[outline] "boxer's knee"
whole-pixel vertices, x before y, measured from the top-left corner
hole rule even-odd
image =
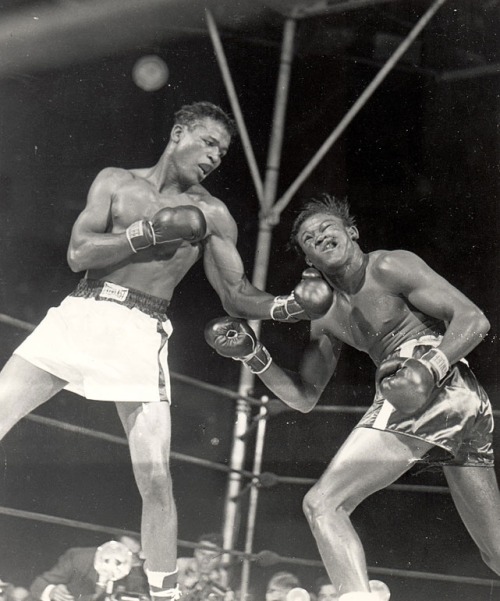
[[[172,499],[172,482],[169,467],[167,462],[149,462],[145,461],[135,466],[135,470],[136,479],[139,491],[143,500],[153,502],[155,501],[161,503],[166,504]]]
[[[324,516],[328,516],[329,521],[335,521],[335,517],[340,515],[344,516],[350,513],[349,508],[349,501],[341,492],[331,488],[327,491],[318,485],[309,490],[303,500],[303,511],[310,525],[314,527]]]

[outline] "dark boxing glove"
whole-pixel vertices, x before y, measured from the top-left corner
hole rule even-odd
[[[224,317],[215,319],[208,323],[204,332],[206,341],[216,352],[222,356],[231,358],[243,362],[253,373],[258,374],[262,373],[270,366],[272,359],[268,351],[257,339],[255,333],[249,325],[242,320],[230,317]]]
[[[126,230],[127,239],[134,253],[149,247],[180,240],[185,240],[192,243],[200,241],[205,237],[207,226],[203,212],[198,207],[191,205],[184,205],[176,207],[166,207],[158,211],[151,221],[145,219],[132,223]]]
[[[303,271],[301,280],[290,295],[286,296],[277,296],[271,308],[271,318],[278,321],[289,322],[296,322],[302,319],[315,319],[323,316],[329,309],[333,300],[333,293],[329,285],[322,277],[319,271],[313,268],[309,268]]]
[[[419,359],[399,357],[387,360],[379,366],[376,377],[377,385],[380,392],[393,406],[406,415],[411,415],[423,409],[432,400],[434,395],[450,371],[450,364],[445,354],[438,349],[431,349],[422,355]]]

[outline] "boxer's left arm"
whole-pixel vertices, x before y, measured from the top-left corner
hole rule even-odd
[[[209,226],[209,234],[205,240],[204,259],[205,272],[211,284],[218,294],[225,310],[229,315],[246,319],[274,319],[280,321],[297,321],[301,319],[309,320],[324,315],[331,302],[332,293],[325,281],[320,278],[305,278],[296,286],[294,294],[276,297],[255,287],[246,277],[242,260],[236,246],[238,233],[236,223],[223,203],[212,198],[212,203],[206,215]]]
[[[242,361],[253,373],[257,374],[264,384],[280,399],[291,408],[306,413],[314,408],[335,370],[341,349],[340,341],[328,334],[322,324],[324,320],[320,319],[311,322],[311,333],[310,340],[302,354],[298,371],[285,369],[276,364],[268,351],[257,339],[252,329],[243,320],[227,317],[211,321],[205,329],[205,337],[209,345],[221,355]]]
[[[437,273],[418,256],[408,251],[399,250],[388,253],[376,267],[379,276],[383,284],[391,291],[406,298],[414,307],[425,314],[442,321],[445,325],[445,333],[438,348],[446,357],[450,364],[454,364],[473,350],[484,338],[489,330],[490,324],[482,311],[467,297],[444,278]]]
[[[489,322],[480,309],[468,298],[428,266],[422,259],[410,252],[404,251],[393,251],[388,253],[376,264],[374,273],[381,283],[394,294],[403,296],[417,309],[425,314],[440,320],[445,324],[445,333],[439,345],[429,350],[418,359],[410,358],[393,358],[381,363],[377,371],[377,383],[382,394],[404,413],[411,414],[423,408],[446,377],[452,365],[464,357],[482,341],[489,329]]]

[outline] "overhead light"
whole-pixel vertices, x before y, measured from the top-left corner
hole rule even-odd
[[[148,92],[158,90],[166,84],[169,76],[169,72],[167,64],[159,57],[155,55],[147,55],[138,59],[134,65],[132,72],[132,78],[135,84],[140,88]]]

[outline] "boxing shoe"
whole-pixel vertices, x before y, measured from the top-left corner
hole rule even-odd
[[[369,580],[370,592],[352,592],[346,593],[340,596],[339,601],[389,601],[390,597],[390,591],[387,585],[381,581],[377,580]]]
[[[145,571],[149,585],[150,597],[152,601],[178,601],[181,597],[181,592],[179,586],[176,581],[178,570],[176,569],[172,572],[168,573],[151,571],[146,568]]]
[[[154,601],[178,601],[182,596],[178,583],[175,587],[167,589],[155,589],[154,587],[150,587],[150,598]]]

